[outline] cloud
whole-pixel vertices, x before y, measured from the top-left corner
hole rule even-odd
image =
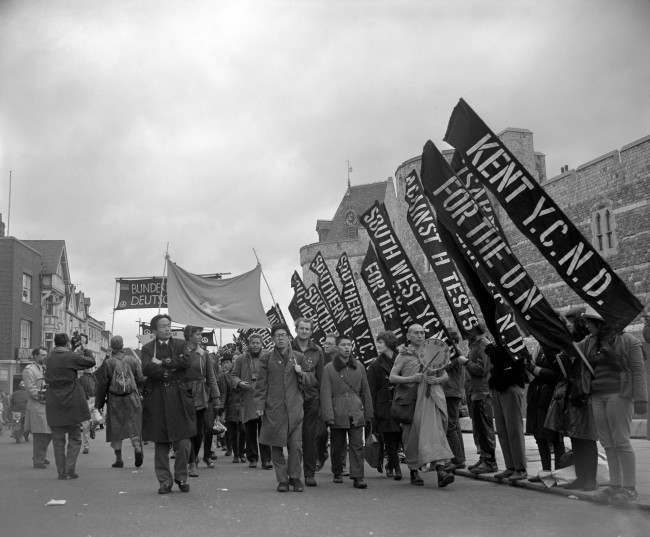
[[[286,307],[290,296],[289,275],[299,265],[299,246],[316,241],[315,219],[331,217],[345,189],[345,160],[352,160],[354,183],[387,179],[401,162],[419,153],[426,138],[441,141],[451,109],[461,95],[467,99],[496,131],[509,125],[533,130],[537,149],[546,153],[550,176],[563,164],[575,165],[648,134],[650,70],[644,54],[648,49],[647,2],[463,2],[285,2],[257,3],[165,2],[4,2],[0,7],[0,169],[15,169],[12,233],[22,238],[63,238],[67,241],[73,280],[92,298],[94,315],[110,322],[114,277],[158,274],[162,269],[162,254],[168,241],[173,259],[191,272],[246,271],[255,264],[251,248],[257,247],[277,299]],[[138,312],[118,312],[115,327],[132,343]]]

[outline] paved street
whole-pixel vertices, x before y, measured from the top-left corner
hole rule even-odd
[[[331,484],[329,471],[318,474],[319,486],[302,493],[276,494],[273,472],[235,464],[221,457],[215,470],[202,468],[200,477],[191,480],[192,492],[159,496],[152,466],[152,446],[147,446],[143,469],[135,472],[131,450],[125,450],[127,467],[121,470],[111,469],[112,452],[100,437],[93,442],[90,455],[80,455],[78,481],[57,481],[55,470],[35,470],[31,468],[31,445],[11,443],[6,433],[0,439],[0,471],[4,481],[0,491],[0,534],[4,537],[34,537],[59,535],[72,537],[137,536],[192,536],[196,535],[243,536],[409,536],[563,536],[579,534],[591,537],[628,536],[646,537],[650,532],[650,517],[646,512],[621,510],[557,496],[459,477],[448,489],[436,490],[433,474],[425,474],[425,488],[414,488],[406,482],[388,481],[372,469],[367,471],[369,487],[365,492],[353,489],[350,482],[340,485]],[[45,503],[52,498],[68,500],[65,506],[45,507]]]

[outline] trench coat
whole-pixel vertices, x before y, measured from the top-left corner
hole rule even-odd
[[[23,371],[22,376],[25,388],[29,396],[27,404],[25,419],[25,431],[35,434],[50,434],[51,431],[47,423],[45,400],[45,391],[44,368],[35,362],[27,365]]]
[[[63,347],[55,347],[47,359],[47,367],[44,377],[47,384],[46,397],[46,416],[49,427],[67,427],[77,425],[90,419],[90,413],[84,390],[77,377],[77,371],[95,366],[95,360],[89,351],[84,351],[85,355],[73,352]]]
[[[297,373],[294,368],[295,363],[302,366],[304,355],[289,348],[284,356],[277,348],[273,350],[262,354],[254,394],[256,409],[263,412],[259,443],[279,447],[286,446],[288,437],[297,429],[301,429],[304,415],[303,406],[303,392],[305,384],[314,385],[316,381],[314,373],[310,372]]]
[[[352,355],[346,364],[339,356],[337,356],[324,368],[320,391],[322,419],[332,427],[346,429],[363,426],[365,422],[371,421],[373,417],[373,410],[372,399],[365,370],[361,364]]]
[[[262,353],[258,357],[254,357],[247,351],[235,359],[232,370],[232,379],[234,386],[238,393],[242,412],[241,421],[245,423],[251,420],[257,419],[255,396],[254,389],[258,377]],[[248,382],[251,386],[248,390],[239,386],[240,381]]]
[[[141,436],[142,418],[142,405],[139,391],[144,381],[140,360],[130,351],[113,351],[112,355],[107,357],[95,374],[96,380],[95,408],[101,409],[106,404],[107,408],[106,423],[106,442],[112,442]],[[133,377],[138,388],[129,394],[123,395],[116,395],[111,393],[110,384],[115,368],[116,360],[124,361],[130,367]]]
[[[142,347],[142,371],[146,378],[143,393],[143,417],[142,440],[160,443],[168,443],[196,436],[196,415],[192,390],[186,383],[185,375],[191,358],[183,353],[184,341],[169,339],[167,345],[162,345],[155,339]],[[154,354],[163,364],[153,363]]]

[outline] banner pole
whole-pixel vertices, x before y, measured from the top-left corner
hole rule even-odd
[[[159,315],[161,310],[162,304],[163,290],[165,286],[165,279],[167,267],[167,264],[169,256],[169,241],[166,245],[166,250],[164,260],[164,264],[160,290],[159,301],[158,313]]]
[[[116,307],[118,284],[118,279],[115,280],[114,299],[114,305],[112,313],[111,329],[110,332],[111,336],[113,335],[114,325]]]
[[[261,269],[261,273],[268,290],[273,302],[273,308],[277,311],[279,307],[275,299],[267,279],[262,268]],[[255,249],[256,248],[252,248],[253,251],[257,261],[261,268],[261,262],[259,258]],[[282,318],[282,314],[278,313],[279,317]]]

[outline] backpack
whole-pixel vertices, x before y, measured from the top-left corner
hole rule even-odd
[[[121,358],[112,357],[111,360],[113,366],[113,370],[109,385],[109,393],[116,395],[127,395],[137,390],[136,382],[130,366],[125,358]]]

